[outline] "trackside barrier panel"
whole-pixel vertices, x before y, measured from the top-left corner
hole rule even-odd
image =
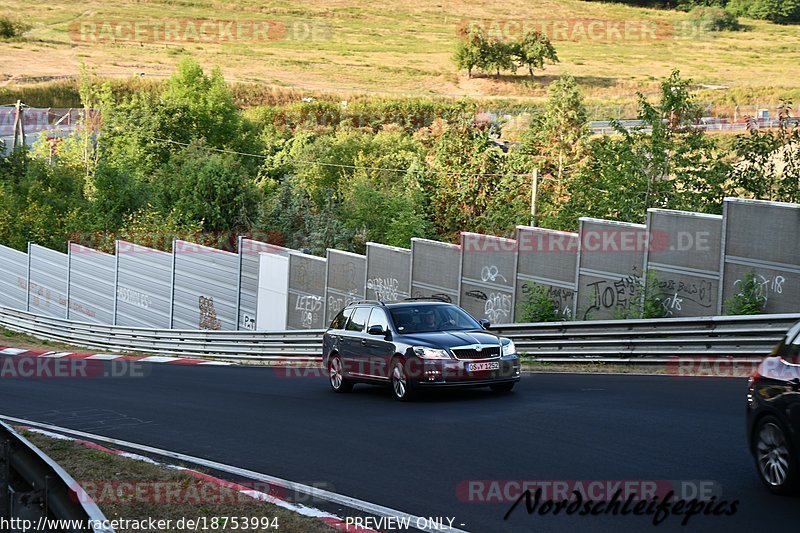
[[[411,251],[407,249],[388,246],[371,242],[366,245],[366,265],[367,270],[366,291],[366,298],[387,301],[398,301],[409,297],[411,292]]]
[[[463,308],[478,319],[487,319],[493,324],[513,323],[515,279],[516,275],[517,245],[515,240],[473,233],[461,232],[461,251],[462,255],[460,301]]]
[[[516,277],[515,322],[525,322],[523,311],[532,290],[537,286],[543,286],[561,316],[567,319],[572,318],[574,310],[575,279],[578,245],[578,234],[527,226],[517,226],[516,231],[516,238],[518,249],[517,270]]]
[[[289,256],[289,280],[287,306],[287,326],[288,330],[309,329],[320,329],[326,327],[325,316],[325,282],[327,266],[326,259],[293,251]]]
[[[30,311],[54,317],[65,318],[67,310],[68,273],[68,258],[66,254],[29,243],[29,261],[30,259],[28,306]]]
[[[0,305],[23,310],[27,309],[27,303],[28,255],[24,253],[6,246],[0,245]]]
[[[577,273],[576,318],[580,320],[592,320],[617,318],[619,314],[637,309],[642,297],[643,271],[644,256],[647,245],[647,231],[645,225],[627,223],[581,217],[579,227],[579,240]]]
[[[649,209],[647,215],[649,246],[646,252],[648,274],[657,282],[660,300],[666,316],[706,316],[719,314],[718,303],[720,280],[720,265],[722,216],[660,209]]]
[[[121,326],[159,328],[170,328],[172,297],[172,254],[125,241],[119,240],[116,243],[117,275],[115,324]]]
[[[172,328],[180,329],[237,330],[237,306],[238,298],[239,258],[237,254],[176,239],[173,243],[174,265],[173,313]]]
[[[326,301],[326,316],[325,323],[329,324],[339,311],[353,301],[365,299],[366,271],[366,256],[332,249],[327,249]]]
[[[758,288],[757,292],[764,302],[763,308],[766,313],[781,313],[797,311],[800,304],[800,205],[765,201],[726,198],[724,204],[723,289],[720,306],[725,313],[727,309],[726,302],[741,291],[741,285],[749,273],[754,276]]]
[[[433,296],[455,304],[459,304],[461,277],[461,246],[425,239],[413,238],[411,246],[412,252],[411,293],[413,297],[421,298]]]
[[[260,269],[260,254],[264,253],[288,256],[290,249],[275,245],[254,240],[240,236],[238,243],[238,247],[240,267],[239,280],[238,329],[247,330],[255,330],[257,322],[258,296]]]
[[[69,284],[68,297],[69,301],[68,318],[101,324],[113,324],[115,297],[116,261],[115,256],[73,243],[69,243]]]

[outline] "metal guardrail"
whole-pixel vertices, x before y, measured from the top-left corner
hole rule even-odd
[[[75,480],[55,462],[7,424],[0,422],[0,520],[8,521],[1,529],[14,532],[37,529],[43,531],[114,533],[113,529],[109,528],[107,519],[97,506],[79,486]]]
[[[38,338],[72,344],[98,350],[152,353],[181,356],[201,356],[217,358],[246,360],[251,359],[266,360],[284,358],[288,356],[299,360],[320,358],[321,352],[321,342],[322,330],[312,330],[273,332],[189,330],[154,329],[117,326],[106,326],[49,317],[15,309],[0,307],[0,325],[10,330],[29,334]]]
[[[763,358],[795,322],[800,321],[800,313],[788,314],[596,321],[574,321],[528,324],[493,325],[492,331],[512,339],[520,352],[542,360],[638,360],[683,356],[733,357],[744,359]],[[268,332],[181,330],[165,330],[98,325],[42,316],[23,311],[0,307],[0,326],[44,339],[64,342],[101,350],[137,352],[243,360],[269,360],[290,358],[297,361],[318,360],[321,354],[321,330]]]

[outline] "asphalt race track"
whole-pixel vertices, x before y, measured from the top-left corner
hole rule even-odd
[[[308,484],[324,484],[327,489],[420,516],[455,517],[455,526],[471,531],[678,531],[681,518],[673,516],[657,527],[648,516],[528,516],[522,503],[506,522],[502,519],[512,502],[492,503],[474,502],[457,488],[470,480],[702,480],[722,490],[719,500],[740,500],[735,516],[695,516],[684,531],[752,531],[796,525],[800,499],[771,496],[760,486],[744,441],[744,380],[642,376],[527,374],[512,394],[498,397],[485,389],[431,394],[412,404],[393,401],[387,389],[360,385],[349,395],[332,394],[323,378],[298,376],[296,371],[263,367],[201,367],[152,364],[147,378],[0,380],[0,414],[39,421],[194,455]]]

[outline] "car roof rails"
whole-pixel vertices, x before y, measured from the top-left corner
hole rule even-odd
[[[445,298],[434,295],[423,297],[413,297],[405,298],[400,301],[434,301],[446,303],[450,303]]]
[[[374,304],[385,306],[385,302],[381,300],[360,300],[356,301],[353,301],[348,304],[349,305]]]

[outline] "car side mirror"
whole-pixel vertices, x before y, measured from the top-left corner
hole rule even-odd
[[[485,319],[480,319],[479,322],[483,328],[488,330],[489,329],[491,325],[489,320]]]
[[[368,328],[367,332],[369,335],[384,336],[386,335],[387,331],[380,325],[373,325]]]

